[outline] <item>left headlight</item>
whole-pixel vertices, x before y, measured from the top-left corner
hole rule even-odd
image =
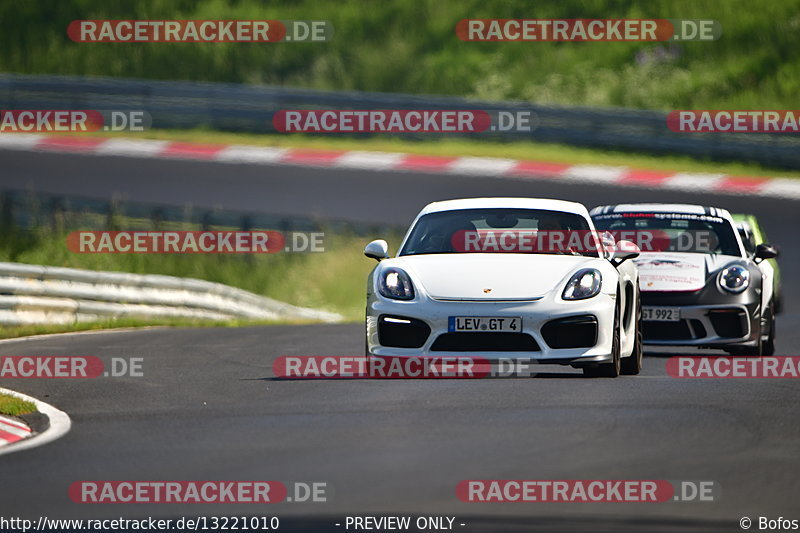
[[[600,291],[602,283],[602,277],[600,272],[595,269],[582,269],[573,275],[568,282],[562,294],[563,300],[577,300],[590,298],[596,296]]]
[[[379,282],[379,291],[382,296],[392,299],[405,300],[410,300],[414,298],[414,289],[408,274],[403,270],[396,268],[387,268],[380,273]]]
[[[750,272],[746,267],[739,265],[733,265],[722,270],[719,274],[717,279],[719,287],[724,290],[733,293],[739,293],[745,290],[749,286],[750,280]]]

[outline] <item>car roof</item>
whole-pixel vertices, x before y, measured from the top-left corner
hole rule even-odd
[[[431,213],[458,210],[488,208],[538,209],[578,214],[588,218],[589,214],[587,209],[583,204],[561,200],[537,198],[509,197],[485,197],[477,198],[455,199],[431,203],[424,207],[419,216]]]
[[[688,204],[648,203],[642,203],[640,204],[620,204],[599,206],[591,210],[590,214],[593,216],[597,215],[615,213],[642,212],[651,212],[662,213],[666,212],[715,216],[732,220],[730,213],[725,209],[707,206]]]

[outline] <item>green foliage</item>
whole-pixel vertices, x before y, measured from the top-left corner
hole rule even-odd
[[[122,3],[99,0],[66,0],[55,2],[0,2],[0,71],[254,83],[315,88],[458,95],[491,99],[522,99],[539,103],[667,109],[686,108],[794,108],[800,83],[800,63],[795,59],[800,46],[800,1],[730,0],[723,2],[679,0],[578,1],[552,0],[532,3],[527,0],[328,0],[288,0],[265,2],[258,0],[130,0]],[[720,21],[724,33],[719,41],[684,43],[670,48],[666,43],[597,42],[593,43],[475,43],[459,41],[453,29],[461,18],[595,18],[710,18]],[[67,39],[66,26],[74,19],[300,19],[331,20],[335,29],[333,41],[326,43],[223,43],[79,44]]]

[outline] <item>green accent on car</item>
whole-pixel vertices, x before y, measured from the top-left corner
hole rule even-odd
[[[760,244],[776,244],[770,242],[763,228],[760,224],[756,216],[752,214],[746,214],[739,213],[731,215],[736,225],[743,225],[749,228],[749,233],[751,237],[748,241],[740,231],[745,247],[750,255],[754,254],[756,246]],[[776,308],[780,310],[781,302],[781,282],[780,271],[777,259],[768,259],[767,261],[774,269],[774,297],[776,304]]]

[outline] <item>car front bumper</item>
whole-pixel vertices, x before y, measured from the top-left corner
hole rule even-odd
[[[761,331],[760,324],[761,307],[760,302],[760,292],[748,290],[741,294],[722,295],[708,289],[694,292],[655,292],[641,291],[642,307],[680,307],[680,320],[672,322],[642,321],[642,329],[645,345],[688,346],[718,348],[730,346],[746,346],[756,344]]]
[[[396,301],[373,295],[368,299],[366,325],[368,354],[379,357],[475,357],[490,361],[510,359],[579,366],[611,361],[614,313],[616,302],[614,296],[602,293],[590,299],[574,301],[566,301],[549,296],[539,300],[515,302],[507,301],[449,301],[426,298],[410,302]],[[487,332],[454,333],[449,330],[449,319],[456,316],[481,317],[522,317],[522,327],[519,333],[510,335]],[[403,339],[417,339],[408,347],[399,347]],[[587,339],[591,321],[595,323],[593,338]],[[557,347],[571,342],[581,347]],[[389,329],[386,324],[387,316],[393,320]],[[410,327],[405,335],[402,327]]]

